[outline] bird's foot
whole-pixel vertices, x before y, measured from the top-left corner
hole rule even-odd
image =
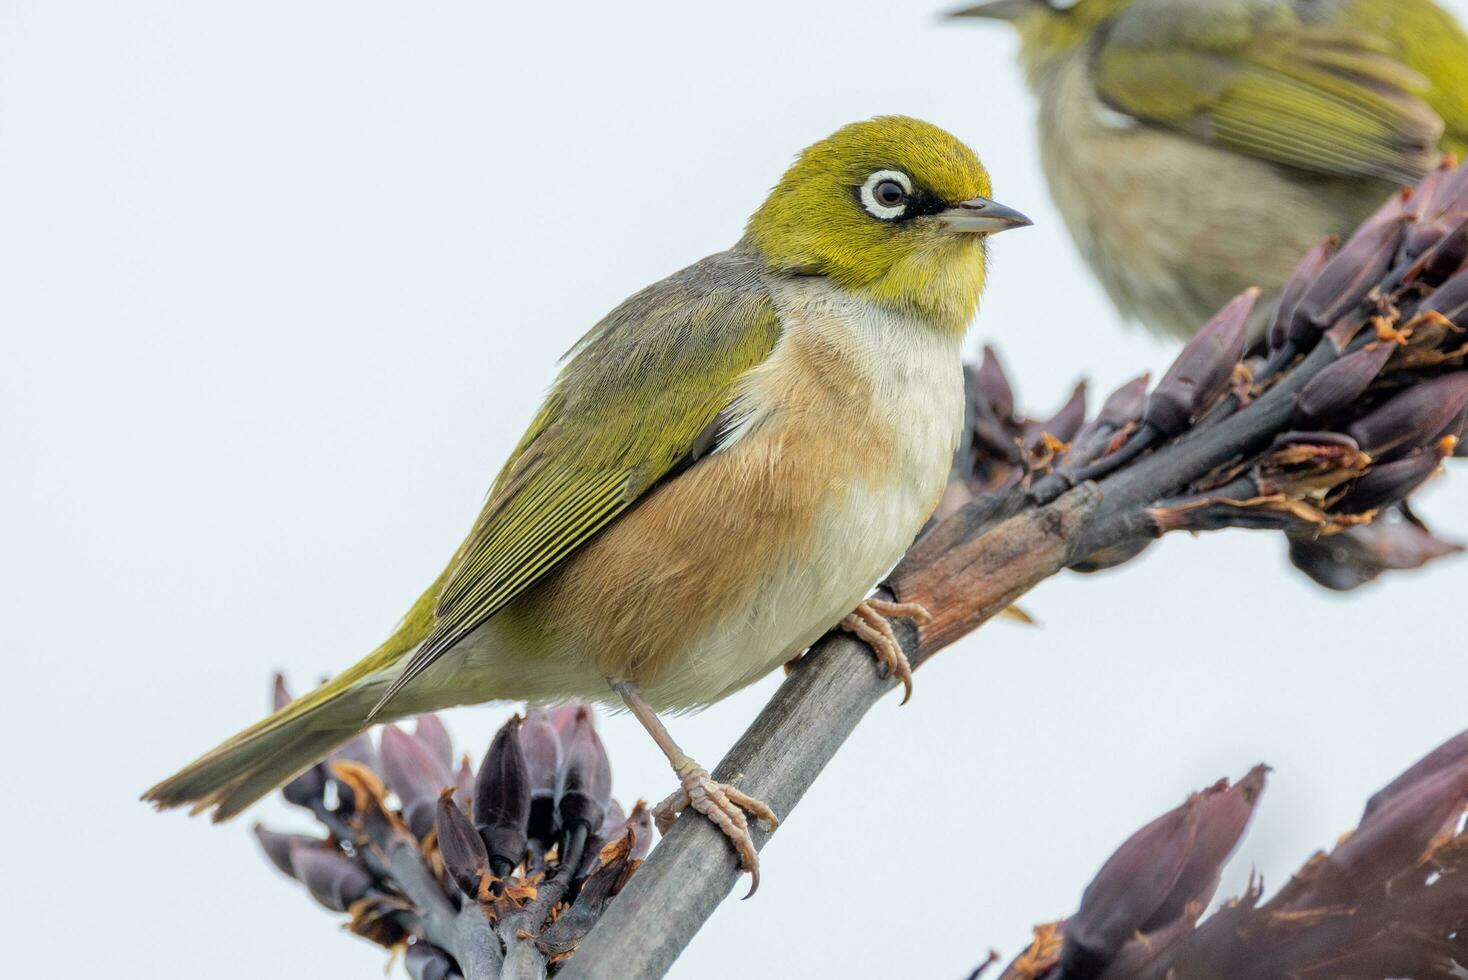
[[[898,603],[870,597],[861,603],[840,624],[842,629],[852,633],[870,647],[883,671],[883,675],[897,678],[904,687],[903,705],[912,695],[912,668],[892,628],[891,619],[908,618],[920,624],[930,622],[933,618],[925,607],[916,603]]]
[[[731,785],[714,781],[706,770],[689,760],[674,768],[681,781],[681,788],[655,807],[653,815],[660,834],[665,833],[677,816],[686,809],[692,809],[709,819],[728,839],[739,857],[741,870],[751,873],[751,887],[746,898],[754,894],[759,884],[759,864],[745,811],[773,829],[780,823],[773,811],[763,802],[747,795]]]

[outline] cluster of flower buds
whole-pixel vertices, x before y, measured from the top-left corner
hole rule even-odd
[[[1370,799],[1359,826],[1329,851],[1318,853],[1277,893],[1265,902],[1259,882],[1204,917],[1228,858],[1241,837],[1264,786],[1265,768],[1258,767],[1233,786],[1221,781],[1143,827],[1112,855],[1084,892],[1078,910],[1070,918],[1036,928],[1032,943],[998,978],[1002,980],[1209,980],[1226,977],[1256,980],[1387,980],[1395,977],[1448,978],[1462,975],[1455,964],[1468,963],[1468,934],[1464,930],[1468,893],[1468,835],[1460,828],[1468,797],[1468,735],[1467,731],[1435,750]]]
[[[1087,422],[1083,386],[1057,415],[1042,422],[1018,414],[1014,389],[991,350],[968,374],[968,425],[944,505],[945,514],[976,498],[1006,493],[1043,505],[1080,482],[1107,479],[1154,453],[1189,452],[1211,437],[1230,447],[1225,463],[1152,501],[1147,524],[1137,537],[1077,563],[1080,568],[1101,567],[1131,558],[1162,533],[1239,527],[1278,530],[1288,534],[1294,564],[1331,589],[1353,588],[1390,569],[1413,568],[1458,549],[1434,537],[1407,508],[1408,497],[1439,471],[1445,458],[1465,454],[1464,429],[1468,422],[1468,167],[1446,162],[1418,187],[1395,195],[1346,242],[1325,241],[1304,258],[1282,294],[1271,330],[1250,348],[1247,328],[1260,294],[1251,288],[1225,307],[1187,344],[1155,387],[1143,376],[1119,388]],[[1250,409],[1270,423],[1263,431],[1227,424]],[[1248,440],[1228,445],[1245,428]]]
[[[384,726],[377,744],[365,733],[282,788],[286,801],[309,810],[326,830],[325,836],[285,834],[257,826],[256,835],[271,864],[298,881],[325,908],[350,915],[349,929],[386,947],[406,951],[405,966],[414,980],[484,980],[521,975],[527,962],[543,976],[570,955],[651,848],[653,828],[649,810],[639,801],[629,816],[611,796],[611,768],[588,706],[570,704],[511,718],[496,734],[476,771],[467,755],[457,759],[448,733],[436,715],[422,715],[412,733],[395,725]],[[276,707],[290,701],[282,680],[276,678]]]

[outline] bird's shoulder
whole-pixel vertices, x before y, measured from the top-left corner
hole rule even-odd
[[[757,254],[747,248],[735,248],[706,258],[634,294],[596,324],[566,355],[564,367],[532,432],[542,438],[570,418],[594,418],[603,437],[593,446],[574,440],[563,449],[586,454],[589,461],[608,462],[627,456],[659,455],[653,443],[670,445],[686,440],[688,425],[707,416],[708,409],[723,399],[737,376],[765,359],[779,338],[781,323],[771,291],[771,278]]]

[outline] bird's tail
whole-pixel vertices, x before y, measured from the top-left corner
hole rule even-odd
[[[432,627],[432,589],[414,607],[392,638],[362,661],[316,689],[293,700],[259,722],[222,743],[169,778],[150,788],[142,797],[162,809],[190,805],[194,813],[211,810],[215,821],[228,819],[317,762],[359,733],[391,678],[392,668],[417,646]]]

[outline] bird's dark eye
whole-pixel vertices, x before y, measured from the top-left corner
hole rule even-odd
[[[884,180],[876,185],[873,191],[874,199],[881,205],[885,207],[896,207],[903,203],[907,195],[906,190],[894,180]]]
[[[869,215],[883,221],[894,221],[905,216],[913,191],[913,181],[906,173],[896,170],[880,170],[871,174],[862,185],[858,195],[860,202]]]

